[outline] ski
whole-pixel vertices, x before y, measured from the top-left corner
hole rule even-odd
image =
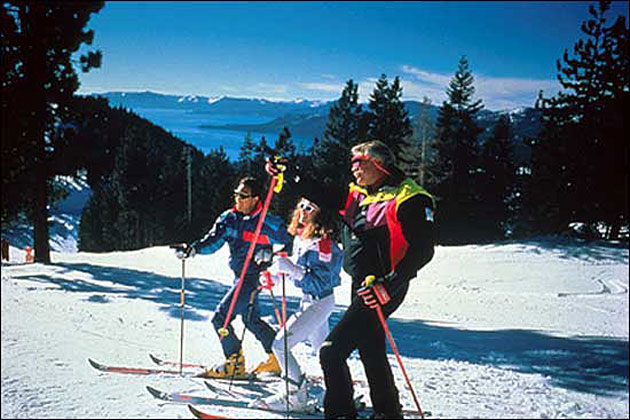
[[[226,389],[220,386],[217,380],[213,385],[207,379],[203,382],[208,389],[216,394],[222,394],[229,397],[236,398],[256,398],[261,396],[264,394],[272,394],[273,392],[265,388],[261,384],[255,383],[232,383],[229,389]],[[232,389],[232,386],[242,388],[240,389]]]
[[[100,371],[111,373],[113,373],[143,375],[174,375],[192,377],[197,377],[204,372],[181,371],[181,374],[179,370],[143,368],[116,366],[104,365],[88,358],[88,361],[92,367]]]
[[[285,413],[285,410],[280,411],[270,410],[262,408],[249,407],[248,402],[252,399],[231,399],[220,397],[207,397],[175,392],[167,393],[147,385],[147,390],[156,398],[164,401],[180,403],[185,403],[191,406],[191,404],[221,406],[226,407],[239,408],[256,411],[263,411],[281,413]],[[323,418],[322,415],[314,412],[298,411],[300,412],[289,412],[299,418],[311,418],[316,419]],[[198,418],[216,418],[214,417],[204,417],[211,414],[199,412],[203,417]]]
[[[100,371],[111,373],[143,375],[175,375],[187,377],[192,377],[215,380],[227,381],[254,382],[267,382],[268,380],[249,374],[243,376],[232,378],[209,378],[204,375],[205,371],[200,369],[192,371],[191,370],[179,372],[179,370],[163,369],[116,366],[105,365],[88,358],[88,362],[96,369]]]
[[[169,402],[180,403],[187,403],[191,408],[191,404],[202,405],[209,405],[239,408],[257,411],[255,410],[285,414],[287,412],[283,410],[272,410],[259,407],[249,407],[247,402],[253,399],[245,395],[236,395],[230,391],[220,389],[218,393],[222,393],[229,398],[221,396],[213,397],[200,396],[178,392],[165,392],[157,389],[150,386],[146,386],[149,393],[157,399]],[[316,408],[311,411],[291,411],[288,413],[298,418],[312,418],[314,419],[323,418],[323,413]],[[360,417],[369,417],[372,413],[372,409],[368,407],[361,401],[362,395],[354,400]],[[419,414],[416,410],[403,410],[403,414],[411,418],[417,418]],[[201,415],[213,415],[196,409]],[[211,391],[216,392],[216,389],[206,384]],[[431,416],[431,412],[425,412],[425,417]],[[199,418],[215,418],[213,417],[202,417],[196,416]]]
[[[149,354],[150,359],[156,364],[160,366],[172,366],[179,367],[180,363],[173,361],[165,360],[154,355],[150,353]],[[206,370],[209,368],[207,366],[200,364],[188,363],[181,364],[182,368],[194,368]]]
[[[282,415],[284,419],[287,418],[287,412],[285,411],[268,410],[263,408],[256,408],[248,407],[246,402],[236,401],[218,400],[214,404],[226,407],[243,408],[254,412],[259,411],[263,411],[267,413],[274,413]],[[302,411],[288,411],[288,418],[301,419],[324,419],[324,413],[313,413]],[[207,419],[226,418],[216,414],[212,414],[198,409],[191,404],[188,404],[188,408],[195,417],[199,419]],[[242,418],[256,418],[251,411],[250,413],[245,413],[249,416]],[[235,418],[231,416],[228,418]]]
[[[188,403],[188,408],[195,417],[201,419],[231,418],[235,418],[231,416],[227,417],[216,415],[199,409]],[[309,413],[289,411],[289,415],[299,419],[324,419],[324,413]],[[370,410],[360,410],[357,414],[357,418],[361,419],[366,418],[364,419],[372,418],[373,412]],[[406,416],[414,416],[406,418],[420,418],[418,411],[408,410],[404,410],[403,413]],[[276,413],[278,414],[287,415],[286,411],[277,411],[267,410],[260,408],[247,408],[251,410],[257,410]],[[424,412],[425,417],[431,416],[431,412]],[[246,418],[254,418],[252,417],[243,417]]]
[[[146,386],[147,391],[154,397],[161,400],[170,402],[183,403],[195,404],[204,405],[214,404],[217,398],[200,396],[178,392],[172,392],[168,393],[157,389],[150,386]]]
[[[228,417],[217,415],[215,415],[208,413],[203,412],[197,409],[193,406],[189,404],[188,403],[188,407],[191,412],[196,418],[203,419],[224,419],[228,418]]]
[[[234,378],[233,381],[239,381],[248,380],[254,382],[269,382],[280,381],[283,379],[279,376],[263,376],[250,372],[247,377]],[[149,353],[149,356],[154,363],[160,366],[172,366],[179,367],[179,362],[166,360]],[[184,368],[197,368],[206,370],[209,368],[205,365],[193,363],[185,363],[181,365]],[[309,375],[308,378],[312,383],[323,383],[324,379],[322,376],[313,376]],[[353,379],[353,385],[368,385],[364,380],[357,379]],[[218,378],[204,377],[204,379],[211,380],[228,380],[231,378]]]

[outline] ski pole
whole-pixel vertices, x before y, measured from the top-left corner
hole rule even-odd
[[[184,322],[185,288],[185,257],[182,261],[182,277],[181,281],[180,304],[180,317],[181,321],[180,328],[180,375],[182,374],[183,362],[183,347],[184,339],[183,341],[184,327]]]
[[[383,313],[380,304],[377,304],[372,307],[376,310],[380,322],[383,329],[394,352],[400,367],[405,379],[413,398],[415,404],[422,419],[424,419],[424,415],[423,413],[416,395],[408,376],[401,359],[397,348],[392,335],[388,327]],[[372,275],[368,275],[365,280],[366,285],[369,286],[375,281],[376,277]],[[373,290],[378,294],[378,289]]]
[[[285,280],[285,275],[286,274],[282,273],[282,291],[283,295],[282,300],[283,322],[283,326],[284,334],[283,333],[285,367],[284,372],[285,377],[286,399],[286,414],[289,419],[289,392],[288,369],[288,342],[286,324],[286,303]]]
[[[241,348],[243,342],[246,329],[246,325],[250,318],[251,318],[251,314],[253,310],[253,306],[256,295],[260,289],[255,288],[252,292],[249,299],[247,309],[246,318],[243,319],[244,322],[243,331],[240,338]],[[236,368],[234,368],[231,375],[228,389],[231,390],[231,388],[236,371]]]
[[[262,228],[263,223],[267,213],[277,180],[276,177],[272,177],[269,189],[256,227],[252,241],[250,244],[239,279],[237,286],[228,309],[228,312],[223,325],[219,330],[219,334],[222,340],[228,333],[227,326],[230,322],[232,313],[242,286],[247,269],[252,256]]]
[[[273,284],[271,278],[271,273],[268,272],[270,271],[264,271],[263,274],[265,277],[267,281],[267,286],[260,286],[263,288],[268,289],[271,295],[272,299],[272,303],[277,319],[279,326],[282,327],[283,323],[281,318],[280,313],[276,305],[274,292],[273,291]]]

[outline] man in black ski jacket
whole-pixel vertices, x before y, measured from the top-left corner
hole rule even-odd
[[[432,196],[403,174],[395,165],[395,157],[388,147],[380,141],[372,141],[352,147],[352,172],[356,182],[350,185],[345,209],[341,211],[344,223],[342,239],[344,251],[344,270],[352,277],[352,301],[344,315],[326,339],[320,350],[320,362],[324,373],[326,389],[324,401],[325,418],[353,418],[357,415],[353,400],[353,387],[349,369],[346,361],[354,349],[358,349],[370,387],[370,394],[376,418],[403,418],[398,393],[386,353],[385,333],[374,310],[370,308],[370,294],[372,289],[362,289],[366,276],[374,275],[392,299],[381,307],[386,318],[391,315],[404,300],[411,280],[416,276],[419,269],[432,259],[434,251],[434,205]]]

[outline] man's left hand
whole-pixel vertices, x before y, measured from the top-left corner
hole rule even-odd
[[[362,285],[364,286],[358,290],[357,293],[363,300],[364,304],[371,309],[375,309],[380,306],[387,304],[391,299],[385,286],[383,278],[377,278],[374,276],[367,276]]]

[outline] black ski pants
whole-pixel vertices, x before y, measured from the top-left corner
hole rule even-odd
[[[343,417],[350,418],[357,417],[353,399],[354,391],[349,369],[346,361],[354,350],[358,349],[370,389],[370,396],[375,412],[383,414],[388,418],[401,418],[401,408],[398,393],[386,352],[386,337],[375,310],[366,307],[360,297],[353,293],[353,300],[344,315],[325,340],[320,350],[320,362],[324,375],[326,389],[324,400],[325,418]],[[397,291],[390,302],[382,308],[385,318],[392,314],[403,301],[408,289],[408,282]]]

